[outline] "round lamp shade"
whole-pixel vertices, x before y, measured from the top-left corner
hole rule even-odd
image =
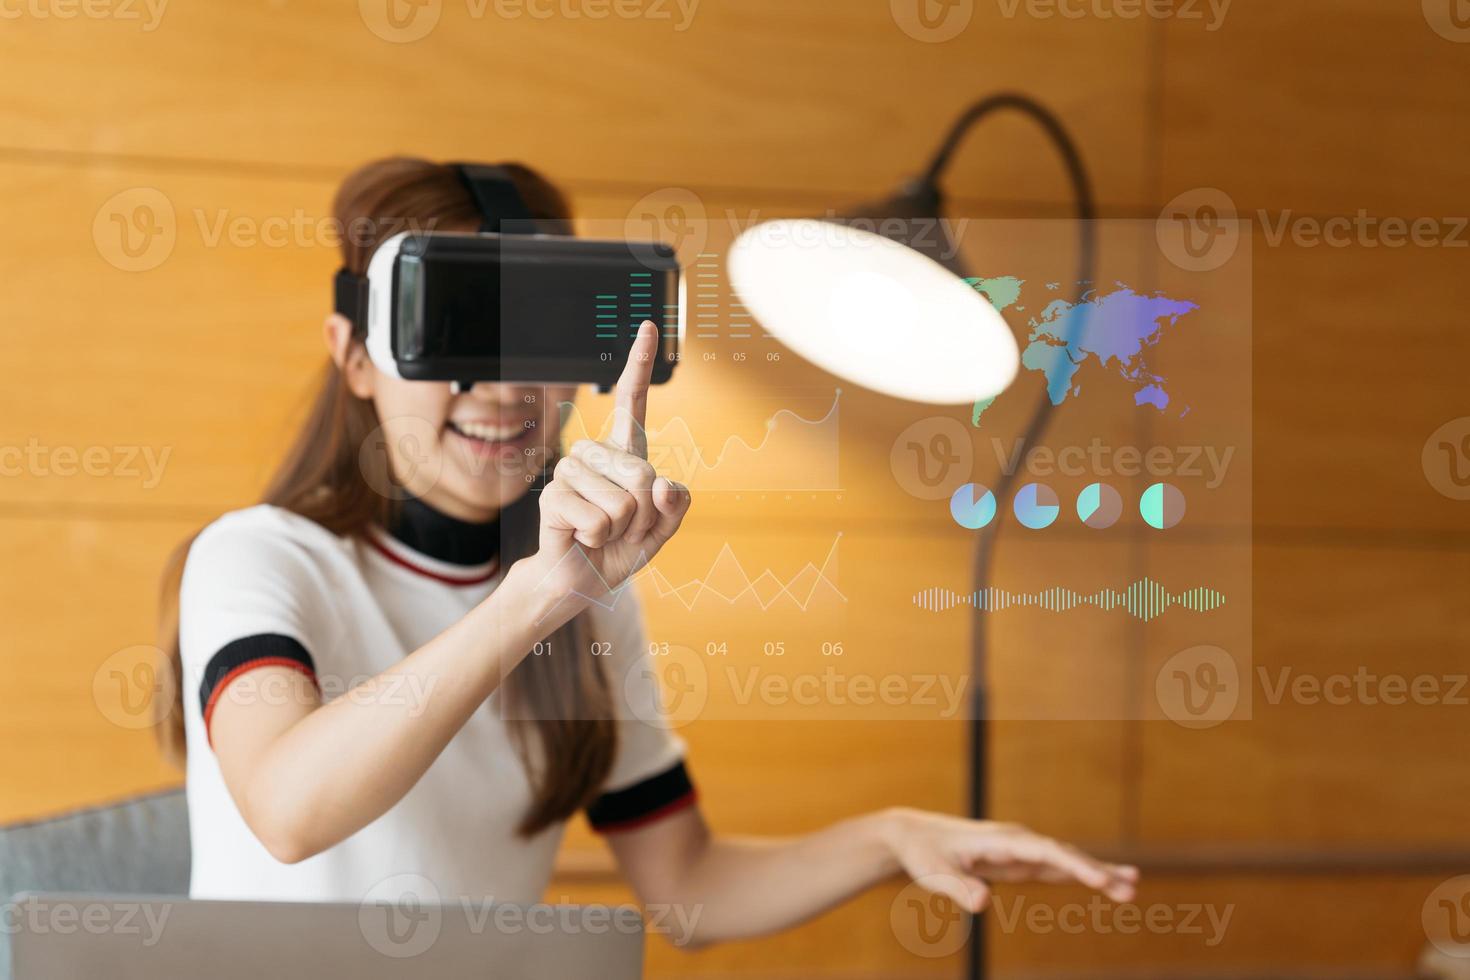
[[[813,219],[764,222],[742,233],[731,249],[728,266],[732,287],[747,309],[771,335],[814,364],[850,382],[887,395],[921,403],[956,405],[994,397],[1008,387],[1018,371],[1019,353],[1009,326],[983,295],[935,261],[902,244],[861,229]]]

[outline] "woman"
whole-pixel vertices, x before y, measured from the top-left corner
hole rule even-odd
[[[223,516],[179,550],[170,578],[164,641],[174,653],[182,704],[164,724],[165,743],[186,751],[195,897],[357,901],[391,875],[420,874],[444,897],[493,895],[498,901],[538,902],[549,881],[564,821],[584,808],[641,901],[701,909],[692,943],[755,936],[794,925],[901,871],[979,911],[991,880],[1078,880],[1120,902],[1132,897],[1136,870],[1103,863],[1020,827],[899,809],[856,817],[803,837],[770,841],[713,834],[698,806],[680,740],[638,705],[658,704],[632,590],[599,603],[677,532],[691,502],[688,490],[653,473],[642,434],[655,328],[643,324],[617,388],[613,435],[558,452],[558,404],[574,391],[482,383],[458,394],[449,384],[401,380],[376,371],[350,321],[334,313],[323,328],[331,359],[320,395],[295,446],[259,506]],[[361,275],[378,240],[406,226],[473,232],[483,220],[454,169],[409,158],[371,163],[348,178],[335,201],[346,267]],[[527,168],[511,167],[514,180],[534,217],[570,228],[560,193]]]

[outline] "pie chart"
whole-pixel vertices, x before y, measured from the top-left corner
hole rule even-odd
[[[989,524],[996,514],[996,500],[994,494],[985,486],[973,483],[967,483],[958,488],[951,497],[950,505],[951,513],[957,524],[971,530],[977,530]]]
[[[1093,483],[1083,489],[1079,495],[1076,504],[1078,517],[1086,526],[1096,529],[1104,529],[1112,526],[1121,517],[1123,506],[1121,496],[1112,486],[1101,483]]]
[[[1058,499],[1054,491],[1043,483],[1031,483],[1022,487],[1015,497],[1013,507],[1016,518],[1024,526],[1031,529],[1042,529],[1051,525],[1056,519],[1060,510]]]
[[[1163,530],[1174,527],[1183,519],[1186,508],[1184,495],[1177,487],[1167,483],[1155,483],[1145,490],[1140,500],[1140,513],[1147,524],[1156,529]]]

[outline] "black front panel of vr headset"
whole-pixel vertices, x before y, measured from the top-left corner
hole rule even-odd
[[[659,330],[660,346],[652,377],[656,384],[669,380],[677,360],[678,264],[671,250],[660,244],[591,241],[560,237],[437,234],[417,236],[405,241],[394,270],[394,356],[400,375],[411,380],[595,384],[609,387],[620,375],[640,322],[650,319]]]

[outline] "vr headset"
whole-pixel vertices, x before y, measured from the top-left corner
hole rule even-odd
[[[376,367],[390,375],[411,380],[451,382],[464,391],[477,382],[594,384],[607,391],[621,374],[641,322],[651,320],[658,330],[659,344],[652,372],[653,383],[667,383],[677,363],[686,299],[675,251],[664,243],[585,240],[549,232],[550,224],[534,218],[507,171],[495,166],[455,164],[482,217],[480,233],[403,232],[383,241],[372,256],[365,277],[342,268],[334,279],[334,309],[353,323]]]

